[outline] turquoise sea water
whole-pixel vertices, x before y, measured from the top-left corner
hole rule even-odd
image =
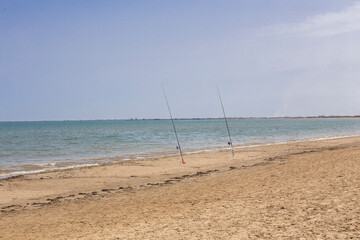
[[[41,171],[58,168],[64,168],[87,164],[96,164],[109,161],[125,161],[129,159],[140,159],[155,155],[176,154],[176,141],[170,120],[138,120],[134,121],[118,120],[104,121],[65,121],[43,122],[0,122],[0,177],[7,177],[20,174]],[[229,125],[234,144],[238,147],[274,143],[345,136],[360,135],[360,119],[347,119],[239,119],[229,120]],[[209,149],[227,147],[228,137],[224,120],[175,120],[176,125],[181,145],[186,154]]]

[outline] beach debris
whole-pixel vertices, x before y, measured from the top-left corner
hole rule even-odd
[[[4,209],[15,208],[21,207],[21,205],[10,205],[8,206],[3,207],[0,209]]]
[[[161,183],[147,183],[147,185],[152,186],[161,185]]]
[[[52,199],[47,199],[47,201],[51,202],[60,201],[60,199],[64,198],[60,196],[58,197],[56,197]]]
[[[35,202],[33,203],[32,204],[32,205],[36,206],[40,206],[48,204],[46,203]]]

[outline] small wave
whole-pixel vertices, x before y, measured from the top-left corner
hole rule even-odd
[[[10,168],[16,169],[31,170],[33,170],[41,168],[41,169],[45,167],[46,166],[39,165],[41,164],[26,164],[22,165],[13,166]]]
[[[16,169],[21,169],[26,171],[31,170],[36,170],[48,168],[57,167],[62,167],[76,164],[76,162],[74,161],[61,161],[59,162],[52,162],[36,164],[27,164],[12,166],[9,168]]]
[[[70,169],[77,168],[95,166],[100,165],[97,163],[93,163],[95,164],[88,164],[74,165],[65,167],[61,167],[49,169],[43,169],[24,171],[19,171],[11,172],[0,174],[0,178],[8,178],[21,175],[26,175],[39,173],[46,172],[50,172],[60,170]]]
[[[353,135],[346,135],[342,136],[326,137],[322,137],[308,140],[310,141],[314,141],[329,140],[335,139],[346,138],[355,137],[359,137],[360,135],[355,134]]]
[[[0,169],[0,173],[10,172],[9,171],[11,170],[4,169]]]
[[[42,166],[46,166],[44,167],[51,166],[56,166],[57,163],[55,162],[50,162],[52,163],[47,163],[37,164],[35,165]]]

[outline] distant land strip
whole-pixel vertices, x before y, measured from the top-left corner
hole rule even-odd
[[[298,116],[292,117],[288,116],[280,117],[227,117],[227,119],[315,119],[334,118],[360,118],[360,115],[320,115],[318,116]],[[222,117],[219,117],[215,118],[173,118],[176,120],[220,120],[225,119]],[[144,119],[138,118],[132,118],[128,119],[106,119],[109,120],[158,120],[169,120],[171,119],[163,118],[156,118],[150,119],[142,118]]]
[[[348,118],[360,118],[360,115],[320,115],[318,116],[298,116],[292,117],[288,116],[278,117],[227,117],[227,119],[327,119]],[[113,118],[115,119],[89,119],[83,120],[85,119],[71,120],[22,120],[6,121],[4,120],[0,121],[1,122],[52,122],[83,121],[126,121],[147,120],[171,120],[167,118],[135,118],[119,119]],[[200,117],[198,118],[174,118],[174,120],[220,120],[224,119],[223,117],[219,117],[215,118],[211,117],[207,118]]]

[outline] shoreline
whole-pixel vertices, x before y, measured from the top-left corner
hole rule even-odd
[[[113,156],[80,159],[78,163],[71,161],[48,162],[36,164],[28,164],[12,166],[11,168],[24,168],[18,171],[13,171],[10,169],[0,169],[0,180],[3,179],[15,178],[20,176],[59,171],[87,167],[100,166],[106,164],[114,164],[129,161],[135,161],[150,160],[154,158],[169,157],[177,157],[179,154],[173,150],[169,150],[165,151],[145,152],[142,153]],[[354,135],[322,137],[294,140],[265,143],[247,143],[234,145],[234,150],[239,149],[276,145],[283,144],[297,143],[309,141],[316,141],[337,139],[359,137],[360,135]],[[230,147],[226,146],[213,146],[196,149],[187,149],[183,150],[183,154],[187,156],[196,154],[220,152],[230,150]]]
[[[268,156],[268,152],[277,151],[278,148],[286,155],[290,151],[301,152],[303,148],[318,148],[320,144],[323,147],[327,147],[326,143],[331,145],[338,142],[346,142],[358,139],[360,140],[360,136],[345,136],[313,139],[302,141],[272,143],[246,146],[235,146],[235,157],[226,154],[231,151],[230,147],[207,149],[192,153],[185,153],[185,168],[179,164],[181,162],[178,154],[166,155],[160,155],[139,159],[132,159],[124,161],[114,161],[76,166],[72,166],[26,174],[22,174],[5,178],[0,178],[0,184],[8,182],[12,181],[25,183],[30,182],[36,183],[35,189],[43,188],[44,192],[43,195],[55,196],[60,195],[55,191],[51,191],[52,183],[48,183],[43,186],[41,182],[47,179],[56,179],[58,184],[62,184],[60,179],[71,176],[77,178],[87,178],[92,179],[100,176],[94,176],[94,173],[100,172],[102,176],[106,177],[123,178],[126,186],[123,188],[130,187],[146,186],[148,179],[161,180],[169,178],[166,176],[174,176],[180,173],[189,173],[194,174],[199,171],[193,170],[211,170],[215,165],[219,168],[224,169],[241,164],[242,166],[263,163],[268,158],[274,158],[274,156]],[[105,181],[94,188],[89,184],[85,184],[87,189],[102,191],[99,186],[105,189],[109,189],[108,182]],[[61,194],[68,193],[73,194],[75,189],[71,188],[65,188]],[[17,194],[22,195],[21,191],[30,188],[26,184],[21,188],[17,189]],[[80,190],[85,186],[78,180],[76,190]],[[6,205],[4,201],[0,198],[0,209]],[[20,197],[22,204],[29,199]],[[214,159],[218,157],[225,158],[219,162]],[[156,168],[155,172],[147,172],[152,168]],[[134,181],[139,178],[140,174],[143,181]],[[0,197],[3,190],[0,185]],[[256,154],[245,155],[254,151]],[[26,203],[26,207],[33,203]],[[38,198],[37,193],[33,197]]]
[[[244,148],[236,152],[234,157],[227,151],[189,155],[184,165],[177,157],[166,157],[109,164],[98,166],[21,176],[11,179],[0,179],[0,239],[42,239],[170,239],[198,238],[247,239],[312,238],[332,239],[336,238],[347,239],[360,237],[359,172],[360,137],[350,137],[326,140],[306,141],[301,142]]]

